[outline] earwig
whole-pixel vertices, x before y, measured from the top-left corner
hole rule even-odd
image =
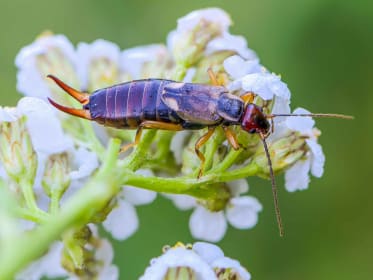
[[[283,116],[291,117],[295,116],[310,117],[328,117],[346,119],[350,119],[354,117],[338,114],[264,114],[263,108],[253,103],[253,93],[247,93],[239,97],[229,93],[227,89],[219,84],[213,72],[209,68],[208,72],[212,85],[179,82],[162,79],[148,79],[132,81],[97,90],[90,94],[80,92],[70,87],[53,75],[47,75],[66,92],[83,105],[82,109],[69,108],[61,105],[48,98],[51,104],[59,110],[81,118],[95,121],[106,126],[125,129],[137,129],[134,142],[125,146],[120,150],[124,151],[138,144],[141,138],[142,129],[160,129],[173,131],[208,129],[195,143],[195,152],[201,162],[198,178],[202,176],[206,159],[200,149],[214,133],[216,127],[221,126],[228,141],[234,150],[238,150],[240,146],[234,133],[229,126],[238,125],[245,131],[252,134],[256,133],[260,136],[268,162],[276,215],[280,236],[284,234],[279,205],[276,182],[266,139],[273,130],[273,118]],[[268,120],[272,122],[271,126]]]

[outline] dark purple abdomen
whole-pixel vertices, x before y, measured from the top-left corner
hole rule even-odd
[[[175,81],[155,79],[141,80],[133,81],[98,90],[91,94],[89,104],[84,106],[89,109],[93,120],[108,126],[119,128],[137,128],[140,123],[147,120],[157,121],[171,123],[180,123],[182,120],[176,115],[177,114],[162,102],[161,96],[164,86]]]

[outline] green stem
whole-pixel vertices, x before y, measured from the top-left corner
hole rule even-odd
[[[59,208],[59,202],[61,198],[61,193],[59,191],[53,190],[53,187],[52,190],[50,198],[50,213],[52,214],[56,214],[58,212]]]
[[[33,215],[41,217],[46,217],[48,213],[46,213],[39,208],[36,202],[36,200],[33,188],[33,184],[27,179],[20,178],[22,179],[19,182],[20,187],[22,191],[25,201],[27,208],[28,206],[29,211],[33,213]]]
[[[98,139],[93,129],[92,123],[89,122],[85,120],[82,120],[81,123],[83,127],[84,131],[84,136],[86,137],[87,141],[91,150],[96,153],[96,154],[102,162],[103,161],[105,156],[105,148]]]
[[[19,218],[34,222],[40,224],[41,224],[47,221],[49,217],[49,214],[44,212],[42,212],[42,214],[38,212],[39,213],[32,212],[28,209],[24,208],[16,208],[15,211],[16,214]]]
[[[209,173],[217,173],[222,172],[226,170],[232,166],[239,155],[242,153],[243,149],[241,148],[238,150],[231,149],[228,154],[220,164],[219,164],[208,172]]]
[[[205,164],[205,170],[209,170],[209,169],[212,165],[213,158],[218,148],[221,143],[216,140],[217,139],[211,139],[213,140],[212,143],[207,143],[206,147],[206,151],[205,158],[206,159]]]
[[[152,129],[153,130],[148,130],[143,132],[142,134],[142,138],[139,144],[136,146],[134,151],[122,161],[120,165],[122,166],[122,168],[128,169],[132,171],[139,169],[143,163],[147,160],[147,155],[153,140],[155,136],[157,131]]]
[[[180,194],[188,194],[197,198],[205,199],[207,198],[212,200],[215,198],[222,197],[226,190],[223,188],[211,188],[208,186],[218,181],[213,177],[206,177],[199,179],[193,179],[186,177],[171,178],[153,177],[145,177],[137,174],[130,171],[124,171],[126,175],[125,181],[122,184],[126,184],[139,187],[145,189],[163,193]]]
[[[65,203],[59,212],[49,218],[46,223],[38,227],[33,231],[21,236],[14,236],[15,239],[10,250],[2,251],[0,257],[0,279],[13,279],[15,274],[32,260],[42,255],[48,248],[52,242],[59,239],[63,232],[72,227],[84,226],[90,219],[97,209],[101,209],[112,197],[120,188],[120,181],[124,178],[120,178],[120,171],[116,166],[118,151],[121,143],[117,140],[113,140],[109,145],[106,157],[102,167],[96,175],[81,189]]]
[[[241,168],[235,169],[230,171],[226,171],[221,173],[217,173],[217,180],[222,182],[226,182],[235,180],[248,177],[251,176],[257,175],[260,169],[256,164],[249,164]]]

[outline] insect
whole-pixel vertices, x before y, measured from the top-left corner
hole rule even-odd
[[[239,97],[230,93],[224,86],[220,86],[213,72],[209,68],[208,72],[212,85],[179,82],[162,79],[148,79],[132,81],[97,90],[90,94],[77,91],[66,84],[53,75],[47,75],[65,91],[83,105],[83,109],[69,108],[61,105],[49,99],[50,103],[59,110],[78,117],[95,121],[106,126],[127,129],[137,129],[134,142],[125,146],[120,150],[124,151],[138,144],[140,140],[143,129],[160,129],[173,131],[202,129],[208,127],[207,132],[199,138],[195,144],[195,152],[200,160],[201,164],[198,177],[201,176],[204,168],[205,158],[200,149],[213,134],[217,127],[222,127],[226,137],[231,146],[236,150],[240,148],[235,133],[230,127],[237,124],[245,131],[252,134],[257,132],[263,143],[268,162],[277,221],[281,237],[283,234],[283,229],[280,212],[276,184],[270,156],[265,138],[271,133],[271,125],[269,121],[278,116],[297,116],[332,117],[349,119],[353,117],[337,114],[275,114],[267,115],[263,113],[263,108],[252,103],[254,94],[249,92]]]

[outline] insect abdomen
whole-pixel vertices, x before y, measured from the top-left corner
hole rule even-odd
[[[95,91],[90,97],[90,101],[86,108],[89,109],[93,120],[108,126],[119,128],[137,128],[140,123],[146,120],[174,123],[180,123],[181,120],[174,111],[163,103],[161,96],[164,86],[174,81],[157,79],[147,79],[128,82]]]

